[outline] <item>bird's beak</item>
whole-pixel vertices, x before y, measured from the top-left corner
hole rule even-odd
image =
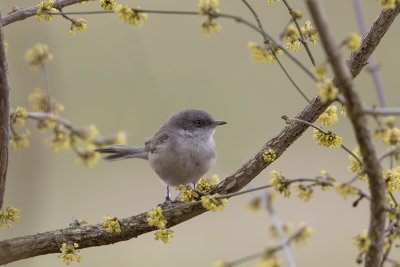
[[[218,126],[223,125],[228,123],[224,121],[214,121],[213,124],[214,126]]]

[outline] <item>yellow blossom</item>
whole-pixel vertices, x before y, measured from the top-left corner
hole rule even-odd
[[[190,185],[186,186],[180,185],[175,189],[179,191],[180,191],[179,197],[179,201],[187,203],[191,203],[196,201],[196,198],[198,198],[198,194],[192,189]]]
[[[52,17],[54,17],[54,15],[50,14],[47,13],[50,12],[57,12],[57,9],[53,8],[54,0],[49,0],[49,2],[44,1],[40,2],[37,6],[36,16],[36,20],[40,22],[41,21],[44,19],[49,22],[51,21]]]
[[[304,27],[301,28],[302,33],[304,37],[309,38],[309,40],[312,44],[316,44],[316,42],[318,38],[318,31],[314,28],[312,26],[309,20],[308,19],[305,23]]]
[[[336,115],[337,107],[334,105],[332,105],[326,109],[320,116],[317,120],[316,122],[322,124],[320,125],[328,126],[333,124],[338,120],[337,113]]]
[[[1,209],[0,212],[0,227],[4,225],[6,225],[8,229],[9,227],[10,229],[11,225],[9,222],[10,221],[14,222],[19,219],[19,216],[16,215],[19,213],[19,209],[15,208],[14,208],[10,205],[8,205],[5,209]]]
[[[396,145],[400,143],[400,129],[396,127],[395,127],[391,129],[390,129],[385,132],[385,134],[382,139],[385,144],[392,145]]]
[[[276,156],[275,151],[273,149],[269,149],[263,153],[263,155],[264,161],[269,162],[273,162],[275,160]]]
[[[213,263],[213,267],[233,267],[233,265],[228,262],[224,261],[218,261]]]
[[[10,143],[11,148],[12,148],[17,151],[24,147],[28,147],[29,145],[29,141],[27,138],[27,137],[29,133],[28,131],[26,134],[22,133],[15,135],[10,136],[9,145]]]
[[[388,117],[383,117],[382,120],[382,122],[390,128],[393,128],[395,124],[396,117],[394,116],[386,116]]]
[[[202,196],[201,198],[202,206],[208,210],[212,210],[214,212],[218,210],[218,209],[223,210],[228,202],[229,201],[225,198],[216,198],[220,195],[219,194],[215,194],[211,196]]]
[[[149,217],[146,220],[150,226],[153,226],[159,228],[164,228],[167,222],[164,218],[162,214],[162,210],[160,206],[149,211],[148,214]]]
[[[211,35],[211,31],[212,29],[215,33],[219,33],[221,29],[221,25],[218,24],[211,20],[204,20],[200,26],[200,30],[201,29],[206,37],[208,37]]]
[[[119,18],[124,20],[124,23],[130,24],[135,26],[139,26],[144,23],[147,19],[147,13],[139,12],[125,5],[119,4],[114,12],[119,13]],[[137,7],[138,10],[141,7]]]
[[[298,186],[294,186],[297,192],[297,196],[301,199],[302,199],[307,202],[307,201],[311,199],[313,195],[312,196],[313,191],[311,187],[307,186],[302,185],[304,184],[299,184]]]
[[[274,257],[271,258],[263,259],[258,263],[256,267],[280,267],[282,266],[282,262],[281,259]]]
[[[8,43],[4,41],[5,52],[6,51],[7,53],[8,47]]]
[[[199,11],[199,15],[206,14],[218,13],[220,11],[218,7],[219,5],[219,1],[217,0],[199,0],[198,5]]]
[[[61,125],[57,127],[54,132],[54,135],[49,144],[51,149],[56,152],[59,152],[63,150],[64,149],[69,149],[71,144],[71,137],[70,135],[62,125]]]
[[[272,177],[271,182],[270,180],[270,185],[274,187],[274,189],[280,193],[284,193],[284,197],[290,197],[290,185],[280,171],[278,172],[273,170],[273,171],[269,172]]]
[[[286,41],[286,48],[295,52],[296,52],[299,50],[300,46],[300,42],[298,41],[299,37],[299,33],[295,26],[292,24],[290,24],[287,28],[283,39]]]
[[[292,232],[293,228],[293,224],[291,223],[287,223],[289,224],[284,224],[282,225],[282,229],[285,235],[286,236],[288,237]],[[268,230],[268,231],[272,238],[276,239],[280,239],[280,237],[277,231],[275,226],[270,226]]]
[[[50,115],[50,116],[44,119],[39,120],[37,124],[37,128],[42,132],[48,129],[54,128],[56,124],[55,123],[53,117],[53,115]]]
[[[48,51],[48,46],[45,44],[43,44],[37,43],[34,48],[30,49],[27,50],[25,54],[25,60],[32,66],[38,66],[38,65],[47,61],[51,61],[53,59],[53,55]]]
[[[34,110],[42,112],[49,112],[49,110],[47,102],[47,94],[39,88],[37,86],[31,94],[30,94],[28,99],[31,105],[32,110]],[[50,105],[55,116],[59,116],[59,113],[63,111],[65,107],[54,98],[52,97],[50,100]]]
[[[100,0],[101,6],[104,10],[113,10],[116,4],[115,0]]]
[[[24,118],[26,118],[28,115],[25,108],[21,107],[17,107],[14,112],[11,118],[11,123],[16,124],[21,127],[24,126],[25,121]]]
[[[216,174],[215,173],[212,177],[212,179],[215,181],[210,183],[213,185],[215,185],[220,183],[220,179],[218,175]]]
[[[358,189],[354,188],[354,187],[347,185],[349,184],[344,184],[338,185],[340,184],[334,184],[334,187],[337,192],[338,193],[343,196],[344,199],[346,199],[348,195],[352,195],[354,196],[358,194]]]
[[[261,198],[257,197],[253,198],[247,205],[247,210],[251,211],[260,212],[262,209],[262,202]]]
[[[390,196],[387,197],[388,201],[388,204],[389,208],[394,209],[392,210],[396,212],[396,213],[400,214],[400,203],[397,203],[397,205],[393,202]],[[391,212],[387,212],[386,215],[389,219],[394,221],[395,220],[397,219],[396,215]]]
[[[350,171],[355,173],[360,174],[362,173],[362,164],[355,158],[351,155],[348,156],[348,157],[351,163],[351,164],[348,168]],[[359,148],[358,147],[353,150],[353,152],[362,162],[362,159]]]
[[[323,191],[327,191],[332,186],[330,185],[325,183],[328,183],[333,184],[335,181],[335,179],[328,174],[325,170],[321,170],[321,176],[315,178],[321,182],[321,190]]]
[[[91,124],[87,127],[86,127],[79,133],[83,140],[87,143],[91,143],[91,142],[93,138],[100,135],[100,134],[96,126],[97,125]]]
[[[327,71],[325,66],[323,65],[317,65],[312,68],[312,70],[315,74],[316,72],[317,77],[319,80],[323,80],[325,79],[326,71]]]
[[[116,233],[120,233],[121,231],[120,225],[118,220],[116,217],[112,217],[108,215],[104,217],[103,218],[103,222],[104,222],[102,226],[105,228],[107,233],[111,233],[115,232]]]
[[[327,148],[333,148],[342,144],[342,138],[333,133],[331,132],[333,131],[328,131],[328,135],[323,132],[317,129],[314,129],[314,132],[313,137],[317,142],[317,144],[323,146]]]
[[[84,164],[88,167],[90,168],[94,166],[98,161],[100,158],[100,157],[99,153],[94,150],[97,147],[89,143],[83,150],[83,151],[79,153],[78,163],[79,162],[80,162]]]
[[[313,230],[312,228],[307,226],[303,223],[300,223],[299,225],[300,229],[299,231],[294,238],[295,243],[298,245],[303,244],[307,244],[308,240],[313,234]]]
[[[63,262],[65,262],[67,266],[68,265],[75,260],[79,263],[82,257],[83,256],[77,254],[80,252],[77,248],[80,246],[76,243],[73,244],[73,245],[69,243],[68,244],[64,242],[61,247],[60,249],[61,253],[58,253],[58,257],[63,259]]]
[[[357,246],[358,250],[361,251],[367,251],[369,247],[370,243],[370,239],[369,239],[367,234],[367,230],[365,230],[360,234],[358,235],[353,237],[352,239],[352,243]]]
[[[386,187],[388,191],[389,192],[393,192],[400,189],[400,167],[399,167],[391,169],[383,170],[383,178],[385,181]]]
[[[342,105],[340,109],[340,112],[342,116],[346,116],[347,109],[345,105]]]
[[[397,0],[378,0],[383,7],[389,9],[394,9],[395,7],[395,1]]]
[[[362,39],[360,35],[356,33],[351,33],[351,34],[344,42],[346,46],[354,52],[357,52],[360,48]]]
[[[116,136],[115,139],[114,144],[126,144],[127,142],[127,137],[126,132],[122,131],[119,131]]]
[[[70,32],[71,35],[74,35],[76,31],[80,33],[84,32],[87,26],[87,21],[85,19],[79,18],[81,19],[75,20],[73,19],[71,23]]]
[[[173,238],[174,236],[174,231],[169,229],[159,229],[154,233],[155,237],[155,240],[162,240],[165,244],[170,243],[170,242],[169,238]]]
[[[210,190],[212,186],[211,185],[209,181],[207,179],[201,178],[196,184],[196,190],[199,192],[204,194],[206,191]]]
[[[249,42],[248,45],[249,50],[252,52],[251,55],[253,62],[260,62],[268,64],[270,63],[274,63],[276,60],[275,56],[271,53],[270,48],[267,48],[269,47],[265,45],[261,45],[251,42]]]
[[[268,4],[272,4],[280,1],[281,0],[267,0]]]
[[[322,103],[324,104],[328,102],[328,101],[335,100],[337,95],[339,91],[337,87],[333,86],[332,81],[331,79],[324,79],[324,80],[318,83],[317,84],[317,85],[319,89],[319,97]]]

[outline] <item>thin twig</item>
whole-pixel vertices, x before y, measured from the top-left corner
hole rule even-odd
[[[45,88],[46,98],[47,111],[50,113],[54,112],[53,111],[53,108],[51,102],[50,90],[49,89],[48,78],[46,69],[45,65],[43,61],[41,61],[40,64],[43,80]]]
[[[400,114],[400,108],[376,108],[374,107],[370,108],[364,107],[364,113],[369,115],[380,116],[388,116],[392,115],[399,116]]]
[[[380,104],[380,106],[384,108],[387,107],[387,103],[383,86],[378,70],[378,69],[374,54],[371,54],[371,55],[368,61],[369,62],[368,69],[369,69],[374,81],[375,87],[378,97]],[[360,29],[362,35],[363,37],[366,33],[366,25],[362,9],[360,0],[353,0],[353,4],[356,16]]]

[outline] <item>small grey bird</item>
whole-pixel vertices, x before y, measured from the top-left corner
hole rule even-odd
[[[184,110],[170,117],[160,128],[157,133],[146,142],[144,147],[137,147],[121,145],[111,145],[96,149],[97,152],[104,153],[110,153],[104,159],[111,161],[129,158],[139,158],[148,160],[150,165],[167,187],[165,198],[166,203],[170,201],[169,186],[173,186],[186,185],[192,183],[194,186],[200,178],[215,164],[216,158],[216,150],[213,136],[216,127],[227,123],[224,121],[216,121],[209,113],[199,110]]]

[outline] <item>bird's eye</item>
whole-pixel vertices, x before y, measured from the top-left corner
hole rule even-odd
[[[195,120],[194,123],[195,125],[200,126],[202,125],[202,121],[200,120]]]

